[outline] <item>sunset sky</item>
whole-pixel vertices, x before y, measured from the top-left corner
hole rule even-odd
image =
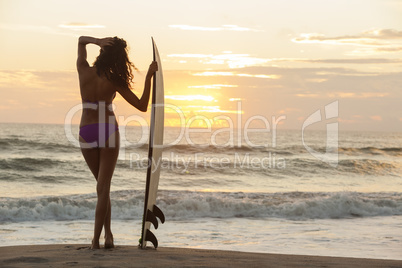
[[[218,116],[227,116],[235,121],[241,116],[242,123],[235,122],[236,126],[243,126],[248,119],[257,115],[264,117],[271,123],[273,117],[287,116],[280,126],[287,129],[299,129],[309,115],[335,101],[339,101],[339,126],[341,130],[402,131],[402,0],[330,0],[242,1],[231,0],[195,1],[71,1],[39,1],[0,0],[0,97],[0,122],[63,123],[69,110],[80,103],[77,74],[75,68],[78,36],[85,35],[98,37],[115,36],[123,37],[129,43],[131,59],[140,71],[135,74],[134,92],[141,95],[147,67],[152,60],[151,36],[155,37],[163,62],[166,102],[181,111],[187,121],[196,116],[208,119],[215,128],[222,123]],[[116,99],[116,114],[125,118],[138,113],[118,95]],[[180,118],[176,110],[166,109],[166,126],[178,126]],[[100,48],[88,45],[91,64]],[[79,112],[73,117],[74,123],[79,123]],[[326,126],[324,122],[317,124],[318,129]],[[148,121],[149,113],[142,114]]]

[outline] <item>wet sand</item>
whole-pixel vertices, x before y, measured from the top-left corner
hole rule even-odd
[[[279,254],[251,253],[231,251],[226,251],[180,248],[158,248],[157,250],[150,248],[142,250],[135,246],[118,246],[113,249],[107,249],[93,250],[89,249],[88,245],[70,244],[60,245],[36,245],[20,246],[0,247],[0,267],[6,268],[7,267],[181,267],[185,266],[190,267],[366,267],[402,267],[402,260],[391,260],[356,258],[333,257]]]

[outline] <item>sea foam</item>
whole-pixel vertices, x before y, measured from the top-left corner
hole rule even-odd
[[[402,196],[397,193],[372,193],[340,192],[320,193],[310,192],[257,193],[193,192],[189,191],[159,191],[158,205],[165,214],[167,220],[183,220],[209,217],[214,218],[282,218],[292,220],[325,219],[337,219],[359,217],[368,217],[402,215]],[[0,215],[0,222],[40,221],[45,220],[56,220],[60,221],[67,220],[93,219],[96,202],[96,196],[92,194],[57,197],[40,197],[25,199],[1,198]],[[127,220],[138,220],[142,217],[143,201],[143,191],[118,191],[112,193],[112,218]]]

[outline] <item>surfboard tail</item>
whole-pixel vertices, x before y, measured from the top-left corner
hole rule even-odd
[[[140,239],[139,242],[140,242],[139,247],[139,248],[144,249],[146,248],[146,242],[148,241],[152,243],[155,249],[158,247],[158,241],[155,235],[148,229],[146,231],[145,237]]]
[[[148,229],[146,232],[145,239],[145,241],[147,241],[151,242],[154,246],[155,250],[158,246],[158,241],[154,234]]]
[[[148,209],[146,215],[146,221],[152,223],[155,229],[158,229],[158,225],[159,226],[157,218],[161,221],[162,225],[165,221],[165,217],[163,213],[160,209],[160,208],[155,205],[153,207],[153,211],[152,211]]]
[[[158,220],[159,219],[162,224],[165,222],[165,217],[163,213],[160,208],[155,205],[153,207],[153,211],[152,211],[148,209],[146,213],[145,219],[144,226],[147,225],[147,221],[148,222],[153,225],[155,229],[158,229],[159,225]],[[157,248],[158,244],[156,237],[149,229],[150,228],[145,228],[147,229],[143,230],[143,235],[139,242],[140,242],[140,246],[141,248],[145,248],[146,247],[146,243],[147,241],[152,242],[155,248]]]
[[[165,222],[165,218],[164,214],[160,209],[160,208],[155,205],[153,207],[153,214],[160,219],[161,223],[163,224]]]
[[[148,210],[147,213],[146,221],[151,222],[154,226],[155,229],[158,229],[158,223],[157,219],[155,215],[152,211]]]

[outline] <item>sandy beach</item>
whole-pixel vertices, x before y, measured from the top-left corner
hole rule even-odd
[[[231,251],[224,251],[197,249],[171,248],[163,248],[142,250],[135,246],[118,246],[113,249],[107,249],[93,250],[89,249],[88,245],[72,244],[63,244],[59,245],[36,245],[20,246],[0,247],[0,266],[4,268],[11,267],[366,267],[402,267],[402,260],[390,260],[355,258],[328,257],[316,256],[276,254],[250,253]]]

